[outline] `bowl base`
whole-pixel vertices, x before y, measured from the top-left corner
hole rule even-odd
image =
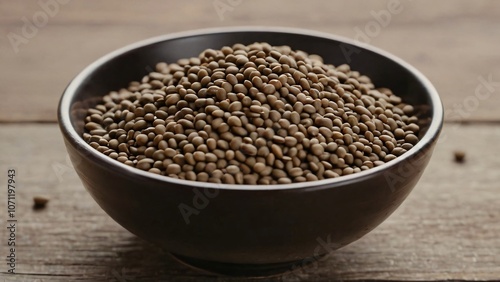
[[[232,276],[257,277],[266,277],[282,275],[286,272],[290,271],[297,265],[304,265],[304,260],[280,263],[262,264],[246,264],[226,263],[202,260],[198,259],[181,256],[176,254],[170,253],[173,258],[182,264],[208,274],[214,274]]]

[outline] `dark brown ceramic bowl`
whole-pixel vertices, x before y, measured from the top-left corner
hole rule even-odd
[[[162,36],[132,44],[102,57],[82,71],[68,86],[61,98],[58,111],[59,124],[73,165],[86,188],[97,202],[114,220],[139,237],[154,243],[175,255],[192,263],[222,271],[227,268],[246,269],[250,266],[265,269],[286,265],[308,258],[315,257],[353,242],[372,230],[390,215],[404,200],[420,178],[429,160],[442,126],[443,118],[442,104],[436,90],[422,74],[404,61],[379,49],[336,36],[305,30],[257,27],[202,30]],[[421,138],[417,145],[402,156],[381,166],[355,174],[333,179],[286,185],[270,185],[264,186],[203,183],[176,179],[145,172],[125,165],[96,151],[82,139],[83,121],[87,108],[94,105],[99,98],[111,91],[127,86],[130,81],[139,80],[159,62],[173,62],[181,58],[196,56],[206,48],[218,48],[236,43],[248,44],[259,41],[277,45],[289,45],[293,48],[321,55],[327,63],[338,65],[348,62],[353,69],[371,77],[376,85],[390,88],[407,101],[424,111]]]

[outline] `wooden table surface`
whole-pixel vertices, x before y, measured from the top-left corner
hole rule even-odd
[[[299,27],[337,34],[366,41],[395,54],[421,70],[437,87],[446,108],[446,121],[441,140],[423,177],[411,195],[391,217],[371,233],[314,264],[264,280],[274,281],[395,280],[500,280],[500,164],[498,145],[500,136],[500,1],[412,1],[408,0],[358,1],[247,1],[243,0],[177,1],[100,1],[62,0],[18,1],[0,2],[0,169],[0,218],[2,223],[0,234],[0,281],[177,281],[242,281],[246,279],[203,274],[177,263],[164,252],[130,234],[104,213],[86,192],[69,162],[56,121],[57,102],[65,86],[81,69],[102,55],[126,44],[161,34],[206,27],[249,25]],[[7,171],[10,167],[17,170],[17,275],[8,274],[4,259],[8,255],[7,238]],[[387,14],[389,2],[399,3],[399,13],[389,13],[390,19],[378,25],[376,15]],[[32,210],[33,196],[49,196],[50,201],[44,210]],[[459,164],[453,161],[453,150],[465,150],[467,162]],[[27,22],[37,21],[40,27],[30,28]],[[50,3],[44,10],[43,3]]]

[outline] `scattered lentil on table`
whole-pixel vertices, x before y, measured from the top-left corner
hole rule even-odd
[[[33,199],[34,204],[33,207],[35,209],[41,209],[45,208],[45,207],[49,201],[49,199],[45,197],[39,196],[35,196]]]
[[[459,163],[463,163],[465,160],[465,151],[460,150],[456,150],[455,152],[454,150],[454,156],[455,162]]]
[[[284,184],[333,178],[363,171],[395,159],[413,147],[418,141],[419,126],[415,109],[387,88],[376,88],[369,78],[344,64],[337,66],[325,64],[320,56],[293,49],[288,46],[272,46],[267,43],[256,43],[245,46],[241,44],[223,47],[219,50],[207,49],[197,57],[181,59],[176,63],[158,63],[155,70],[126,88],[111,92],[102,98],[102,102],[89,110],[85,122],[84,140],[100,152],[129,166],[170,177],[197,181],[234,184]]]

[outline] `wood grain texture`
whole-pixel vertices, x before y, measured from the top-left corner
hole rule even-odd
[[[418,185],[399,209],[386,221],[371,233],[354,243],[309,266],[299,267],[294,271],[258,281],[319,281],[380,279],[389,280],[500,280],[500,187],[499,182],[500,161],[497,151],[500,129],[498,125],[471,125],[447,124],[427,170]],[[85,190],[69,164],[58,128],[54,124],[0,125],[1,150],[0,157],[0,180],[1,186],[0,217],[3,226],[6,218],[6,172],[8,168],[16,168],[18,183],[18,268],[15,276],[5,274],[5,264],[0,265],[0,281],[52,281],[244,281],[245,279],[207,275],[193,270],[174,261],[168,254],[137,238],[118,225],[100,209]],[[36,211],[32,209],[32,197],[41,195],[49,197],[50,201],[45,209]],[[452,151],[458,149],[466,150],[466,162],[462,164],[454,163]],[[0,230],[0,256],[4,257],[7,251],[5,241],[8,231],[2,226]]]
[[[123,1],[73,0],[58,7],[58,11],[24,43],[19,45],[17,54],[8,37],[12,32],[22,36],[23,17],[31,21],[42,11],[39,1],[0,1],[0,95],[4,101],[0,104],[0,121],[55,121],[57,102],[65,86],[79,71],[102,55],[126,44],[161,34],[200,28],[250,25],[299,27],[337,34],[365,41],[398,55],[422,71],[436,85],[449,112],[447,120],[500,120],[500,114],[496,109],[500,104],[500,88],[497,83],[488,99],[474,100],[475,89],[480,83],[478,78],[491,76],[493,81],[500,81],[500,56],[498,50],[500,39],[500,2],[491,0],[473,1],[462,0],[458,1],[448,0],[435,2],[399,0],[402,11],[392,15],[385,27],[369,29],[375,20],[374,14],[387,9],[388,0],[366,1],[300,1],[244,1],[219,16],[214,4],[218,1],[227,4],[227,0],[201,1]],[[367,40],[359,37],[358,28],[368,35]],[[461,106],[469,108],[461,112],[456,108]],[[45,3],[52,0],[41,0]]]
[[[66,84],[84,67],[102,55],[126,44],[161,34],[200,28],[251,25],[299,27],[337,34],[352,38],[359,38],[358,29],[364,30],[374,19],[373,14],[386,9],[388,1],[284,1],[244,1],[219,17],[212,1],[121,1],[73,0],[59,7],[59,11],[23,45],[15,52],[7,36],[12,32],[22,34],[23,16],[30,20],[42,10],[37,1],[0,1],[0,86],[0,122],[25,124],[0,125],[0,185],[6,185],[5,173],[9,167],[18,171],[18,272],[15,276],[7,275],[5,263],[0,264],[0,281],[245,281],[249,279],[210,275],[195,271],[178,263],[165,252],[127,232],[104,213],[86,192],[70,165],[57,126],[37,122],[55,122],[57,102]],[[474,1],[412,1],[401,0],[402,12],[391,16],[391,22],[368,38],[370,43],[401,57],[422,71],[438,88],[448,113],[447,120],[490,122],[482,125],[447,124],[429,167],[415,190],[396,213],[374,231],[356,242],[312,264],[272,278],[255,279],[259,281],[409,280],[500,280],[500,189],[498,172],[500,167],[496,146],[500,137],[500,114],[497,109],[500,104],[500,75],[498,46],[500,42],[500,3],[492,0]],[[6,194],[2,187],[0,197],[0,257],[7,255],[5,222]],[[479,76],[495,82],[487,99],[474,99],[476,87],[480,85]],[[32,198],[39,195],[50,197],[46,210],[32,210]],[[463,164],[453,163],[452,151],[465,148],[467,161]]]

